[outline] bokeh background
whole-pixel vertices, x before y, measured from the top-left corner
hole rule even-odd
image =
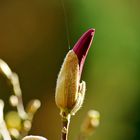
[[[30,133],[31,134],[41,135],[46,137],[50,140],[60,140],[61,120],[59,115],[59,111],[55,105],[54,101],[56,80],[61,65],[68,50],[67,36],[65,23],[66,17],[69,34],[69,40],[71,47],[72,47],[83,32],[92,27],[96,29],[96,32],[93,44],[91,48],[85,64],[82,79],[86,81],[87,85],[86,99],[82,108],[71,120],[69,138],[70,140],[75,139],[79,131],[81,123],[86,113],[90,109],[95,109],[99,111],[101,115],[101,123],[96,132],[89,140],[140,140],[140,54],[140,0],[63,0],[64,7],[67,13],[65,13],[62,5],[61,0],[6,0],[4,1],[0,1],[0,58],[6,61],[13,70],[19,74],[23,96],[24,104],[26,105],[30,99],[37,98],[41,100],[42,106],[35,116],[32,129]],[[7,101],[10,95],[7,89],[8,87],[5,83],[1,82],[0,89],[0,97],[6,101]],[[8,107],[6,107],[4,112],[7,112]],[[9,106],[7,102],[5,106]]]

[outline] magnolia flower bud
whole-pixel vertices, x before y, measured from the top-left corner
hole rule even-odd
[[[58,77],[56,87],[56,91],[55,98],[56,104],[60,109],[62,114],[64,113],[66,117],[69,114],[73,115],[79,110],[83,103],[85,95],[86,85],[84,81],[81,83],[80,84],[80,79],[84,63],[91,44],[94,34],[95,29],[91,29],[86,32],[83,35],[78,41],[75,45],[73,49],[68,52],[61,68]]]
[[[48,140],[46,138],[39,136],[34,136],[30,135],[32,136],[27,136],[22,139],[23,140]]]

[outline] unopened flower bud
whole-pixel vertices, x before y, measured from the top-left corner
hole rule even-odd
[[[27,109],[26,109],[28,114],[34,115],[39,108],[40,108],[41,104],[40,100],[36,99],[32,100],[28,103]]]
[[[30,132],[30,130],[32,126],[32,125],[31,121],[27,120],[26,119],[23,123],[23,126],[24,130],[28,132],[29,130]]]
[[[82,127],[81,125],[81,130],[82,134],[87,135],[85,136],[91,135],[95,130],[97,126],[98,128],[100,115],[99,112],[94,110],[90,110],[89,112],[88,110],[87,116],[86,116],[84,121],[83,122]]]
[[[14,95],[11,95],[9,99],[11,105],[15,107],[16,106],[18,105],[18,97]]]
[[[74,115],[81,107],[83,103],[85,95],[86,85],[84,81],[81,83],[80,84],[80,79],[84,63],[88,52],[91,45],[92,40],[94,35],[94,29],[90,29],[82,35],[82,36],[75,45],[72,50],[70,50],[67,54],[59,73],[56,86],[56,92],[55,97],[56,105],[60,108],[62,115],[64,111],[65,113],[63,114],[67,115],[69,114]]]

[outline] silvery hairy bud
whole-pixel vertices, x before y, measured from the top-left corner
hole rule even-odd
[[[75,45],[72,50],[69,51],[66,56],[63,63],[59,73],[57,81],[56,88],[55,98],[56,104],[60,109],[61,113],[69,114],[73,115],[79,110],[83,103],[85,95],[86,88],[86,84],[83,80],[80,84],[80,80],[83,67],[87,54],[91,45],[92,41],[95,31],[94,29],[89,29],[88,31],[84,33]]]

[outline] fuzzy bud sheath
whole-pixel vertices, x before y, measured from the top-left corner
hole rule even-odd
[[[63,110],[68,110],[66,111],[72,110],[74,105],[75,105],[77,97],[78,97],[78,93],[79,79],[79,68],[78,59],[76,55],[72,49],[71,51],[69,51],[65,59],[59,74],[58,76],[56,89],[56,93],[55,100],[58,107]]]

